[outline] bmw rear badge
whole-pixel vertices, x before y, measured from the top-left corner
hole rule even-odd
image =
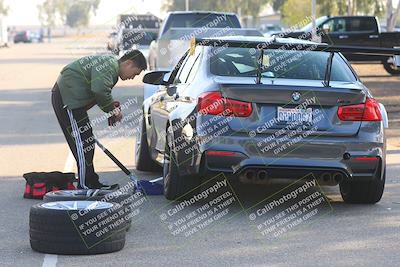
[[[293,102],[294,100],[296,102],[300,100],[301,96],[302,95],[298,92],[293,92],[292,95]]]

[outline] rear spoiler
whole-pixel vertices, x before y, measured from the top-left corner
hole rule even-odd
[[[292,39],[292,43],[278,42],[274,36],[270,41],[264,42],[249,41],[244,38],[241,40],[227,40],[212,38],[195,39],[194,45],[210,46],[217,47],[234,47],[258,49],[262,51],[265,49],[297,50],[302,51],[320,51],[329,52],[330,56],[328,57],[326,66],[324,83],[325,87],[329,87],[331,75],[332,61],[334,53],[338,53],[381,56],[385,56],[394,57],[394,63],[400,68],[400,49],[398,48],[363,47],[355,46],[339,46],[317,43],[306,42],[296,39]],[[258,59],[256,84],[261,84],[262,73],[261,69],[264,67],[262,65],[264,53],[262,52]]]
[[[219,47],[223,46],[234,47],[252,48],[259,49],[271,49],[294,50],[307,50],[314,51],[337,52],[349,54],[376,55],[391,56],[400,55],[400,48],[389,48],[371,47],[349,46],[342,46],[330,45],[323,43],[300,42],[286,43],[275,41],[275,39],[269,42],[260,42],[231,40],[227,40],[208,38],[196,38],[196,45],[210,46]]]

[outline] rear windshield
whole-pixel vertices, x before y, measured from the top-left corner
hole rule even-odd
[[[127,30],[129,31],[124,31],[122,38],[122,43],[124,51],[125,50],[130,49],[134,44],[141,45],[150,45],[151,42],[157,38],[157,33],[148,31],[137,31],[133,30],[131,31]]]
[[[262,73],[263,78],[303,79],[308,80],[324,80],[329,53],[318,51],[299,51],[272,49],[264,50]],[[212,49],[211,54],[210,64],[211,73],[220,76],[230,76],[253,77],[257,77],[257,59],[259,58],[261,50],[257,50],[245,48],[230,48],[222,49],[217,47]],[[331,81],[336,81],[355,82],[356,78],[353,73],[342,58],[336,53],[333,58],[331,76]]]
[[[212,28],[224,28],[228,27],[233,28],[241,28],[240,23],[235,15],[219,14],[209,14],[206,13],[202,14],[172,14],[169,18],[163,30],[163,33],[167,32],[171,28],[199,28],[205,26]]]

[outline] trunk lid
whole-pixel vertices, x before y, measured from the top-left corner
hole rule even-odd
[[[332,87],[322,87],[319,81],[287,81],[267,84],[236,84],[228,83],[220,84],[220,91],[224,97],[252,103],[253,111],[249,117],[236,117],[229,120],[229,126],[234,132],[241,133],[246,133],[253,131],[258,135],[269,135],[281,129],[284,131],[292,131],[301,128],[296,134],[303,134],[306,130],[308,135],[339,136],[349,136],[356,135],[361,125],[361,121],[340,121],[337,115],[338,106],[356,104],[365,102],[366,97],[362,87],[351,83],[332,83]],[[302,84],[302,86],[295,85]]]

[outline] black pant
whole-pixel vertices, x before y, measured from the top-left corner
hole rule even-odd
[[[78,187],[86,189],[99,182],[99,178],[94,170],[93,161],[95,145],[95,141],[87,112],[84,108],[72,109],[72,110],[64,106],[57,83],[56,83],[52,90],[52,104],[59,123],[69,146],[76,160],[78,169],[79,185]]]

